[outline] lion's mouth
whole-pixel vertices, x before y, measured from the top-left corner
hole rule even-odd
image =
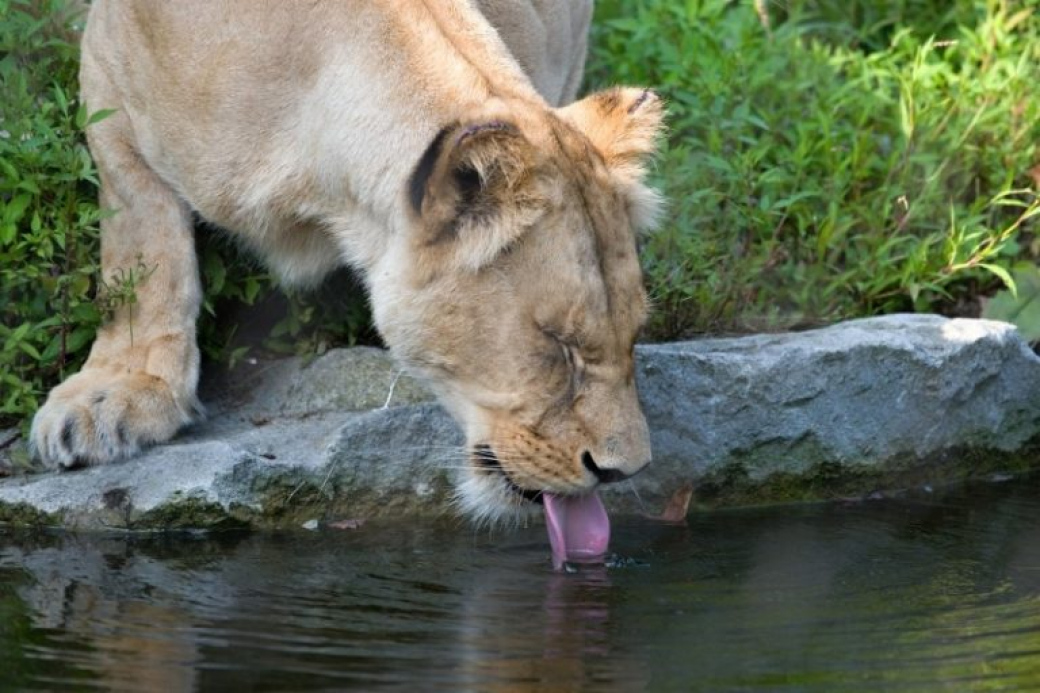
[[[482,444],[474,447],[473,457],[477,465],[481,468],[500,475],[510,490],[518,496],[531,503],[543,504],[544,498],[543,491],[525,489],[516,484],[508,473],[502,466],[497,456],[489,445]]]
[[[545,510],[547,528],[552,549],[554,568],[561,569],[566,561],[587,562],[599,560],[605,555],[609,543],[610,529],[609,517],[596,491],[582,495],[568,496],[548,492],[523,489],[512,480],[489,445],[479,445],[474,447],[474,459],[481,468],[501,475],[512,492],[530,502],[542,504]]]

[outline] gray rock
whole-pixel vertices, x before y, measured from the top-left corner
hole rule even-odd
[[[15,442],[19,436],[19,430],[15,428],[11,428],[7,429],[0,429],[0,449],[4,449]]]
[[[1008,323],[945,318],[929,315],[900,315],[854,321],[810,332],[648,346],[640,348],[639,375],[644,408],[651,428],[655,463],[643,483],[649,493],[675,487],[680,480],[730,477],[743,479],[745,488],[777,476],[819,482],[818,471],[837,472],[882,483],[889,472],[939,465],[947,468],[931,471],[941,480],[953,480],[996,467],[1024,464],[1006,454],[1021,450],[1040,433],[1040,361]]]
[[[1040,362],[1009,324],[908,315],[854,321],[811,332],[640,346],[637,352],[641,395],[652,433],[654,464],[636,479],[606,490],[607,502],[619,511],[656,511],[682,485],[693,482],[698,502],[718,504],[835,497],[918,483],[936,483],[999,470],[1021,471],[1032,464],[1028,446],[1040,435]],[[21,476],[0,481],[0,520],[21,524],[47,523],[80,528],[156,529],[234,526],[299,527],[306,523],[388,516],[451,515],[452,478],[465,460],[464,441],[455,425],[418,381],[402,375],[384,352],[370,349],[332,351],[307,365],[297,359],[249,366],[209,382],[212,419],[131,461],[70,473]]]
[[[327,412],[364,411],[376,408],[414,404],[431,400],[432,396],[422,384],[395,364],[383,350],[367,347],[332,350],[310,361],[298,358],[242,364],[231,373],[223,374],[204,383],[203,398],[215,402],[215,412],[258,418],[305,416]]]

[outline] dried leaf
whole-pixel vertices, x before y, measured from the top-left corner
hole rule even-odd
[[[649,515],[645,516],[650,519],[662,522],[673,523],[681,523],[685,521],[693,494],[694,488],[692,483],[688,482],[682,486],[672,495],[661,514],[655,516]]]
[[[365,521],[364,519],[346,519],[341,521],[332,522],[327,525],[328,528],[344,530],[360,529],[364,525]]]
[[[1040,190],[1040,165],[1037,165],[1028,171],[1029,176],[1030,175],[1034,182],[1036,189]]]

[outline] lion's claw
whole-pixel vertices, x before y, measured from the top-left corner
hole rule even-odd
[[[134,455],[144,446],[171,438],[178,429],[192,420],[195,407],[179,405],[165,381],[143,373],[115,374],[85,369],[55,389],[34,419],[30,436],[30,445],[34,456],[48,468],[65,469],[102,464]]]

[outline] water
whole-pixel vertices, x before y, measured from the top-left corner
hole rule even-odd
[[[351,690],[595,690],[767,690],[830,691],[853,690],[1019,690],[1040,688],[1040,480],[1019,480],[940,494],[921,493],[895,500],[694,514],[684,527],[617,519],[613,549],[622,557],[613,568],[554,574],[542,527],[494,537],[462,527],[416,528],[403,524],[270,535],[132,538],[0,534],[0,690],[256,691]]]

